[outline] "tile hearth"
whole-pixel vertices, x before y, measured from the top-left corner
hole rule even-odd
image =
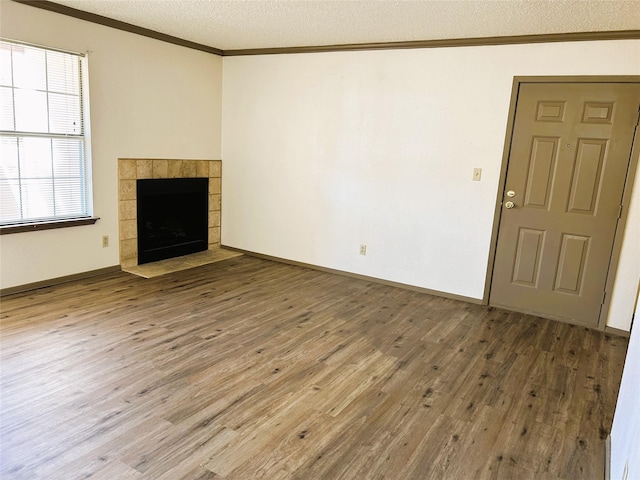
[[[216,262],[243,255],[242,253],[222,248],[217,248],[188,255],[129,267],[122,267],[123,271],[137,275],[146,278],[151,278],[192,268]]]

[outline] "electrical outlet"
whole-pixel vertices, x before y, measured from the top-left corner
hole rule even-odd
[[[365,256],[366,254],[366,248],[367,250],[366,244],[362,244],[360,245],[359,254]]]
[[[474,167],[472,180],[475,181],[479,181],[481,180],[481,176],[482,170],[481,168],[475,168]]]
[[[109,246],[109,236],[107,235],[103,235],[102,238],[102,247],[104,248]]]

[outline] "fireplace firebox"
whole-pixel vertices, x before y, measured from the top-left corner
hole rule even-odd
[[[137,217],[138,239],[138,263],[142,264],[208,250],[208,178],[173,178],[169,179],[137,179]]]

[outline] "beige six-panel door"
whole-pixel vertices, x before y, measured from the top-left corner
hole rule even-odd
[[[505,185],[489,301],[493,305],[590,326],[597,326],[604,295],[606,282],[640,105],[640,84],[610,83],[522,83],[519,89]]]

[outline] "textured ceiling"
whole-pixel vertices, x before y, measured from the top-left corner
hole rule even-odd
[[[443,39],[640,29],[640,0],[425,0],[419,1],[397,0],[106,0],[54,0],[59,4],[101,15],[212,47],[226,50],[256,48],[310,46]]]

